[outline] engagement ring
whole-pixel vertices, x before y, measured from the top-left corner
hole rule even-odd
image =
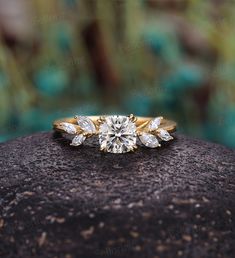
[[[54,130],[73,137],[72,141],[70,145],[75,146],[79,146],[83,144],[87,138],[94,136],[98,136],[101,151],[112,153],[124,153],[133,151],[137,149],[137,138],[145,147],[154,148],[160,147],[162,141],[169,141],[174,138],[169,134],[176,130],[176,123],[173,121],[167,120],[162,117],[150,118],[152,117],[136,117],[133,115],[126,116],[120,115],[112,115],[110,116],[76,116],[73,118],[67,118],[58,120],[53,123]]]

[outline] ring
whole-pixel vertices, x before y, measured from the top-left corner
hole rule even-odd
[[[87,138],[94,136],[98,136],[101,151],[112,153],[123,153],[135,151],[137,148],[137,140],[139,139],[144,146],[151,148],[156,148],[161,146],[161,142],[173,140],[173,138],[169,133],[176,131],[176,122],[159,117],[154,118],[148,117],[137,117],[132,114],[128,116],[119,115],[95,116],[76,116],[73,118],[68,118],[57,120],[52,124],[55,131],[60,132],[66,136],[72,136],[73,138],[70,145],[75,146],[79,146],[83,144]]]

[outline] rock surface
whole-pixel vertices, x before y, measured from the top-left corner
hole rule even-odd
[[[136,153],[118,155],[100,153],[93,141],[82,147],[72,147],[59,136],[51,133],[41,133],[15,140],[0,145],[0,258],[50,257],[77,258],[114,257],[135,258],[174,258],[181,257],[188,258],[217,257],[226,258],[235,257],[234,224],[235,204],[235,151],[222,146],[178,135],[175,140],[158,149],[139,148]]]

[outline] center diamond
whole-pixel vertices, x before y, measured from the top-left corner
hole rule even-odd
[[[130,118],[126,116],[109,116],[105,117],[104,122],[100,125],[99,134],[99,142],[102,150],[104,150],[111,153],[123,153],[131,151],[135,148],[136,144],[136,140],[137,136],[136,131],[136,126],[134,122],[132,122]]]

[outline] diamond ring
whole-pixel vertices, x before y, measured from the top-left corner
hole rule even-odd
[[[151,148],[156,148],[161,146],[161,142],[165,141],[169,141],[174,138],[169,134],[176,130],[176,123],[173,121],[167,120],[162,117],[151,118],[149,117],[136,117],[133,115],[126,116],[120,115],[113,115],[109,116],[76,116],[73,118],[67,118],[58,120],[53,123],[54,130],[73,137],[70,145],[75,146],[79,146],[83,144],[87,138],[94,136],[98,136],[101,151],[112,153],[124,153],[133,151],[137,149],[137,144],[138,138],[144,146]]]

